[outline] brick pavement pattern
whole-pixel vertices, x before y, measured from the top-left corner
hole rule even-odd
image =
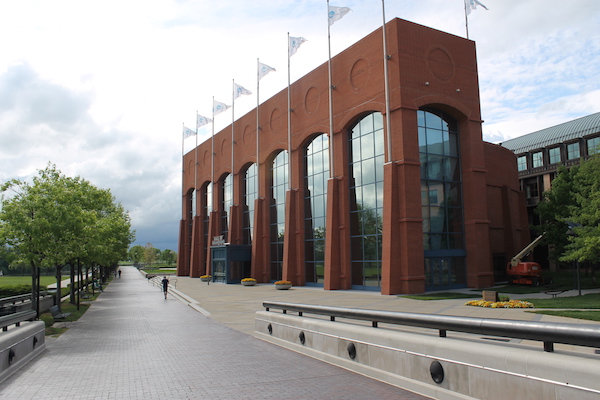
[[[422,396],[354,373],[265,342],[210,319],[170,296],[166,301],[159,289],[151,285],[133,267],[122,267],[122,277],[113,281],[82,317],[57,339],[48,341],[46,352],[0,384],[0,399],[213,399],[427,399]]]

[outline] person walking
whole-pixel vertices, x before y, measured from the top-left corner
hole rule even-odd
[[[165,275],[162,281],[162,285],[164,294],[164,298],[167,299],[167,295],[169,283],[169,281]]]
[[[121,271],[119,268],[118,272],[118,276],[120,279],[121,275]]]

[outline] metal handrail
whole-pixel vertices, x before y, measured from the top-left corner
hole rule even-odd
[[[35,310],[27,310],[29,311],[24,311],[10,314],[5,316],[0,317],[0,328],[2,328],[2,331],[7,331],[8,326],[15,324],[17,326],[19,326],[21,322],[30,320],[35,319],[37,314]]]
[[[309,305],[267,301],[262,303],[267,312],[271,309],[281,309],[285,313],[289,311],[298,312],[301,317],[305,313],[331,316],[330,321],[335,321],[336,317],[359,320],[371,321],[373,327],[377,327],[379,322],[416,327],[438,329],[440,337],[446,337],[446,332],[451,331],[538,341],[544,342],[544,351],[552,352],[556,343],[600,348],[600,325],[561,323],[482,318],[412,313],[347,308],[327,306]]]

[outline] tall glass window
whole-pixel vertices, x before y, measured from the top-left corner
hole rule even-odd
[[[532,153],[532,166],[533,168],[542,167],[544,163],[543,162],[543,154],[541,151],[539,152]]]
[[[258,195],[257,168],[256,164],[252,164],[246,171],[244,177],[244,199],[243,222],[243,230],[244,244],[252,244],[253,234],[254,212],[255,201]]]
[[[587,149],[588,155],[597,154],[595,153],[600,153],[600,137],[596,137],[587,140]]]
[[[525,155],[517,157],[517,161],[518,171],[523,171],[527,170],[527,156]]]
[[[433,290],[466,286],[464,238],[462,183],[458,130],[456,121],[440,112],[434,111],[418,110],[419,143],[421,167],[421,194],[423,225],[423,242],[425,253],[426,290]]]
[[[577,159],[581,157],[580,153],[580,149],[579,142],[577,142],[573,143],[567,144],[567,159],[570,160]]]
[[[210,214],[213,210],[212,205],[212,189],[213,185],[212,182],[209,182],[203,186],[202,189],[201,199],[204,212],[203,226],[204,246],[204,250],[203,254],[207,254],[208,249],[210,245],[209,234],[209,228]],[[206,264],[206,257],[201,257],[201,263]],[[206,271],[208,270],[204,269]]]
[[[549,163],[551,164],[555,164],[561,162],[561,160],[560,147],[556,147],[554,148],[550,148],[548,151],[549,159]]]
[[[356,286],[375,289],[381,286],[383,200],[384,139],[383,130],[383,118],[381,113],[374,113],[366,116],[355,125],[349,137],[350,178],[350,196],[352,284]]]
[[[306,282],[324,284],[325,237],[327,193],[327,183],[329,175],[329,153],[328,138],[327,134],[320,134],[306,147],[305,164],[305,228],[305,256]]]
[[[286,194],[288,187],[288,156],[287,151],[281,151],[275,158],[272,163],[271,174],[272,183],[271,187],[270,224],[271,271],[271,280],[279,280],[282,278],[285,225],[285,210]]]
[[[222,201],[221,206],[221,218],[222,222],[221,229],[221,233],[225,241],[229,242],[228,234],[229,222],[229,217],[230,209],[233,204],[233,175],[229,173],[222,182],[221,188],[222,192],[221,197]]]

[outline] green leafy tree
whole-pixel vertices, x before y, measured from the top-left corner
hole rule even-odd
[[[600,156],[594,156],[581,164],[579,169],[573,178],[573,188],[575,199],[575,205],[570,208],[571,213],[569,220],[581,225],[573,229],[575,234],[569,237],[571,243],[567,246],[567,250],[562,258],[565,261],[573,261],[597,263],[600,258]]]
[[[33,303],[39,313],[38,294],[34,289],[39,287],[40,270],[55,269],[58,287],[57,297],[60,296],[61,268],[82,259],[88,263],[101,265],[123,257],[129,244],[133,238],[128,215],[119,204],[115,203],[114,198],[108,190],[98,188],[80,177],[71,178],[64,175],[50,163],[44,170],[40,170],[30,183],[12,180],[3,185],[2,190],[13,190],[9,199],[3,199],[0,211],[0,243],[4,243],[13,248],[14,261],[28,263],[32,269]]]
[[[147,243],[144,249],[143,260],[144,264],[148,265],[146,266],[151,266],[158,259],[160,252],[160,250],[156,249],[151,243]]]
[[[167,266],[173,265],[176,262],[177,254],[176,252],[170,249],[166,249],[162,251],[160,256],[161,260],[163,260]]]
[[[142,261],[144,254],[145,249],[142,245],[137,245],[132,247],[131,248],[128,253],[128,258],[134,262],[134,266],[138,266]]]
[[[540,216],[541,224],[535,228],[538,234],[546,233],[543,240],[543,243],[550,245],[550,258],[557,263],[565,251],[566,247],[569,243],[566,233],[568,229],[567,222],[572,217],[571,213],[574,206],[576,206],[576,197],[574,191],[574,181],[573,177],[577,175],[579,167],[575,166],[569,169],[564,166],[560,166],[557,171],[557,176],[552,182],[552,186],[550,190],[544,192],[542,201],[538,205],[534,211]]]

